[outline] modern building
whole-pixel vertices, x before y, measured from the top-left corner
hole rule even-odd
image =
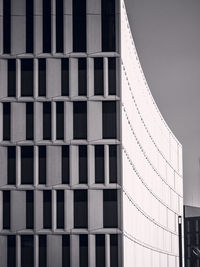
[[[180,227],[178,218],[183,216],[182,163],[182,147],[168,127],[155,104],[141,68],[130,30],[124,2],[119,0],[0,0],[0,186],[0,267],[7,267],[124,267],[178,267],[182,260],[179,256],[182,251],[179,236]]]

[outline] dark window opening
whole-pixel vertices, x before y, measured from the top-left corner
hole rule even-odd
[[[110,267],[118,267],[118,235],[110,235]]]
[[[88,202],[87,190],[74,190],[74,228],[88,228],[88,206],[87,202]]]
[[[109,91],[109,95],[116,95],[116,58],[109,58],[108,61],[108,71]]]
[[[56,52],[63,52],[63,21],[64,17],[63,16],[63,0],[56,0]]]
[[[117,183],[117,146],[115,145],[110,145],[109,148],[109,177],[110,183]]]
[[[62,92],[62,96],[69,96],[69,60],[67,59],[61,59],[61,82]]]
[[[10,191],[3,191],[3,229],[10,229],[10,207],[11,209],[10,204]]]
[[[79,238],[80,249],[79,252],[79,263],[80,267],[88,267],[88,235],[80,235]]]
[[[8,64],[7,68],[8,74],[7,78],[8,88],[8,97],[15,97],[16,95],[16,60],[14,59],[8,59]]]
[[[117,190],[104,190],[103,193],[103,216],[104,228],[117,228],[118,226],[118,219],[117,202]]]
[[[88,169],[87,166],[87,147],[86,145],[82,145],[80,146],[79,147],[79,183],[82,184],[87,184]]]
[[[46,96],[46,59],[40,59],[38,60],[39,68],[39,84],[38,95],[42,97],[42,96]]]
[[[105,174],[104,169],[104,146],[102,145],[96,145],[95,148],[95,183],[104,183],[104,172]]]
[[[34,125],[33,110],[33,103],[29,102],[30,103],[26,103],[26,139],[29,140],[33,140],[33,133]]]
[[[62,267],[69,267],[70,265],[70,236],[68,235],[62,235]]]
[[[43,139],[46,140],[51,140],[51,102],[47,102],[43,103]]]
[[[60,229],[64,229],[64,190],[57,190],[57,228]]]
[[[78,61],[78,95],[81,96],[86,96],[87,94],[87,63],[86,58],[79,58]]]
[[[8,235],[7,238],[7,267],[16,267],[16,236],[12,235]]]
[[[64,103],[62,102],[57,102],[56,105],[56,139],[59,140],[63,140],[64,138]]]
[[[115,16],[115,0],[102,0],[102,51],[105,52],[114,52],[116,49],[116,35]]]
[[[62,146],[62,184],[69,184],[70,169],[69,160],[69,146]]]
[[[74,139],[87,139],[87,102],[74,102],[73,111],[74,114],[73,125]]]
[[[31,146],[22,146],[21,149],[21,184],[33,184],[33,147]]]
[[[40,235],[39,238],[39,267],[47,267],[47,240],[46,235]]]
[[[106,139],[115,139],[117,138],[116,121],[116,102],[112,101],[106,101],[108,102],[103,102],[103,138]]]
[[[10,103],[3,103],[3,140],[7,141],[10,140],[10,132],[11,128],[10,126],[11,120]]]
[[[26,228],[29,229],[33,229],[34,223],[34,200],[33,191],[27,191],[26,194]]]
[[[26,0],[26,53],[33,53],[33,0]]]
[[[9,54],[11,51],[11,0],[4,0],[3,3],[3,47],[4,53],[5,53]]]
[[[39,184],[46,184],[46,146],[39,146]]]
[[[44,191],[43,192],[43,228],[46,229],[51,229],[52,225],[52,199],[51,192],[50,190],[46,190]]]
[[[76,52],[86,52],[86,0],[74,0],[73,3],[73,51]]]
[[[47,0],[43,0],[43,52],[46,53],[51,53],[51,1]]]
[[[105,267],[105,235],[96,235],[96,267]]]
[[[94,91],[95,95],[104,95],[104,77],[103,58],[95,58],[94,61]]]
[[[21,236],[21,267],[33,267],[34,265],[34,239],[32,235],[23,235],[25,236]]]
[[[33,59],[22,59],[21,62],[21,96],[33,96]]]
[[[7,181],[8,185],[15,185],[16,183],[16,147],[12,146],[9,146],[7,149],[7,157],[8,161],[7,166]]]

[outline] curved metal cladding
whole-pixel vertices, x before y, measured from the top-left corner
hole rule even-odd
[[[183,216],[183,189],[182,166],[182,147],[168,127],[161,115],[156,105],[149,89],[142,70],[140,64],[132,36],[126,12],[125,4],[121,0],[121,31],[122,87],[121,91],[122,111],[122,141],[123,199],[123,238],[124,266],[147,267],[178,267],[180,262],[179,255],[179,241],[178,218]]]

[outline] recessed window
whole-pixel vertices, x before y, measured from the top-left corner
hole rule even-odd
[[[88,169],[87,166],[87,147],[86,145],[82,145],[80,146],[79,147],[79,183],[82,184],[87,184]]]
[[[109,95],[116,95],[116,58],[108,58],[108,73],[109,89]]]
[[[34,240],[33,235],[22,235],[21,238],[21,267],[28,267],[26,266],[33,267],[34,265]]]
[[[44,190],[43,193],[43,228],[46,229],[51,229],[52,225],[52,201],[51,190]]]
[[[74,190],[74,228],[88,228],[88,201],[87,190]]]
[[[103,65],[103,58],[94,58],[94,91],[95,95],[104,95],[104,82]]]
[[[118,220],[117,203],[117,190],[109,190],[109,189],[103,191],[103,216],[104,228],[117,228],[118,226]]]
[[[47,267],[47,240],[46,235],[39,235],[39,267]]]
[[[57,228],[60,229],[64,229],[64,190],[57,190]]]
[[[79,247],[80,245],[79,252],[79,266],[82,267],[88,267],[88,235],[80,235],[79,238]]]
[[[39,82],[38,95],[42,97],[42,96],[46,96],[46,59],[40,59],[38,60],[39,72]]]
[[[86,96],[87,94],[87,63],[86,58],[79,58],[78,61],[78,95],[81,96]]]
[[[118,267],[118,235],[116,235],[112,234],[111,236],[110,234],[110,267]]]
[[[34,198],[33,191],[26,191],[26,228],[29,229],[33,229],[34,223]]]
[[[56,52],[61,52],[59,53],[63,52],[63,0],[56,0]]]
[[[33,0],[26,0],[26,53],[33,53]]]
[[[8,73],[7,79],[8,89],[8,97],[15,97],[16,95],[16,60],[14,59],[8,59],[7,71]]]
[[[10,229],[10,207],[11,209],[10,204],[10,191],[3,191],[3,229]]]
[[[74,118],[73,119],[73,125],[74,139],[87,139],[87,102],[74,102],[73,107]]]
[[[33,130],[34,126],[33,111],[33,103],[31,102],[27,103],[26,104],[26,139],[29,140],[33,140]]]
[[[73,0],[73,51],[76,52],[86,52],[86,0]]]
[[[63,140],[64,138],[64,103],[62,102],[57,102],[56,105],[56,139],[59,140]]]
[[[115,145],[110,145],[109,148],[109,179],[110,183],[117,183],[117,146]]]
[[[69,184],[70,169],[69,160],[69,146],[62,146],[62,184]]]
[[[33,147],[31,146],[22,146],[21,149],[21,183],[24,184],[33,184]]]
[[[104,172],[105,174],[104,167],[104,146],[102,145],[96,145],[95,148],[95,183],[104,183]]]
[[[21,62],[21,96],[33,96],[33,59],[22,59]]]
[[[70,266],[70,236],[68,235],[62,235],[62,267],[65,267]]]
[[[11,122],[10,103],[3,103],[3,140],[8,141],[10,140],[10,124]]]
[[[43,0],[43,52],[46,53],[51,53],[51,1],[47,0]]]
[[[117,138],[116,123],[116,102],[114,101],[105,101],[107,102],[103,102],[103,138],[106,139],[115,139]]]
[[[105,267],[105,235],[103,235],[99,234],[101,235],[96,235],[96,267]]]
[[[69,96],[69,60],[67,59],[61,59],[61,82],[62,92],[62,96]]]
[[[16,147],[12,146],[9,146],[7,149],[7,181],[8,185],[15,185],[16,183]]]
[[[51,140],[51,102],[44,102],[43,105],[43,139],[46,140]]]
[[[46,146],[39,146],[39,184],[46,184]]]
[[[4,53],[9,54],[11,50],[11,0],[4,0],[3,3],[3,49]]]
[[[7,267],[16,267],[16,236],[14,235],[8,235],[7,238]]]

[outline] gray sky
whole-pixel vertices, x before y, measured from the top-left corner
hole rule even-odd
[[[131,27],[143,70],[147,79],[150,89],[163,116],[172,130],[183,146],[184,158],[184,202],[188,205],[195,205],[200,207],[200,109],[200,0],[125,0]]]

